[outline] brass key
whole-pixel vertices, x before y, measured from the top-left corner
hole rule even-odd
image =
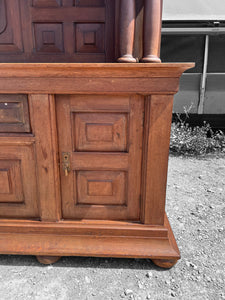
[[[67,166],[64,170],[65,174],[65,176],[68,176],[68,170]]]

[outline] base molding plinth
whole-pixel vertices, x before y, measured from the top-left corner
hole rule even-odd
[[[57,223],[48,223],[33,221],[13,221],[5,220],[0,222],[0,254],[35,255],[40,263],[45,264],[51,264],[59,260],[61,256],[82,256],[105,257],[132,258],[146,258],[150,259],[157,265],[163,268],[169,268],[173,266],[180,257],[180,254],[172,231],[166,215],[165,216],[164,226],[153,226],[141,224],[122,222],[115,222],[83,221],[71,222],[64,221]]]

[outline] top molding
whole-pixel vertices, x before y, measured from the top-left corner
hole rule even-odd
[[[0,64],[0,93],[7,93],[11,94],[15,93],[36,94],[83,94],[110,93],[143,94],[147,95],[152,94],[175,94],[179,88],[179,78],[184,71],[195,66],[191,63],[183,64],[117,64],[43,64],[21,64]]]
[[[29,78],[27,77],[38,78],[50,77],[57,78],[77,78],[75,77],[83,78],[108,77],[112,78],[117,77],[141,78],[145,77],[162,77],[166,78],[175,77],[180,77],[183,72],[195,66],[195,63],[160,63],[146,64],[142,63],[132,64],[126,63],[122,64],[112,63],[36,63],[0,63],[0,78]]]

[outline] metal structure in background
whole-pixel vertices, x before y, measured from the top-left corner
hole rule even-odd
[[[183,75],[181,79],[181,87],[179,93],[175,96],[174,112],[183,113],[190,108],[190,113],[201,115],[210,114],[214,115],[219,114],[225,114],[225,20],[225,0],[165,0],[164,2],[161,58],[165,62],[196,61],[196,68],[191,70]]]

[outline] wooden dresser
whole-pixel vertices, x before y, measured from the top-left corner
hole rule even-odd
[[[156,29],[158,38],[153,34],[152,43],[144,43],[144,55],[143,62],[159,62],[157,63],[106,63],[114,62],[116,58],[124,62],[135,61],[133,55],[135,8],[133,0],[109,1],[97,0],[93,1],[83,0],[76,1],[58,0],[0,0],[0,119],[0,254],[36,255],[41,263],[51,263],[58,260],[60,256],[98,256],[151,258],[157,265],[168,268],[174,265],[179,258],[179,251],[165,213],[166,184],[171,120],[174,94],[178,91],[180,75],[194,64],[160,64],[159,49],[152,47],[153,43],[159,47],[159,25]],[[127,16],[133,16],[132,27],[126,26]],[[121,13],[129,9],[129,15]],[[119,28],[121,29],[120,36],[116,36]],[[148,5],[156,1],[147,0]],[[116,20],[121,20],[118,28]],[[134,8],[126,7],[127,3]]]

